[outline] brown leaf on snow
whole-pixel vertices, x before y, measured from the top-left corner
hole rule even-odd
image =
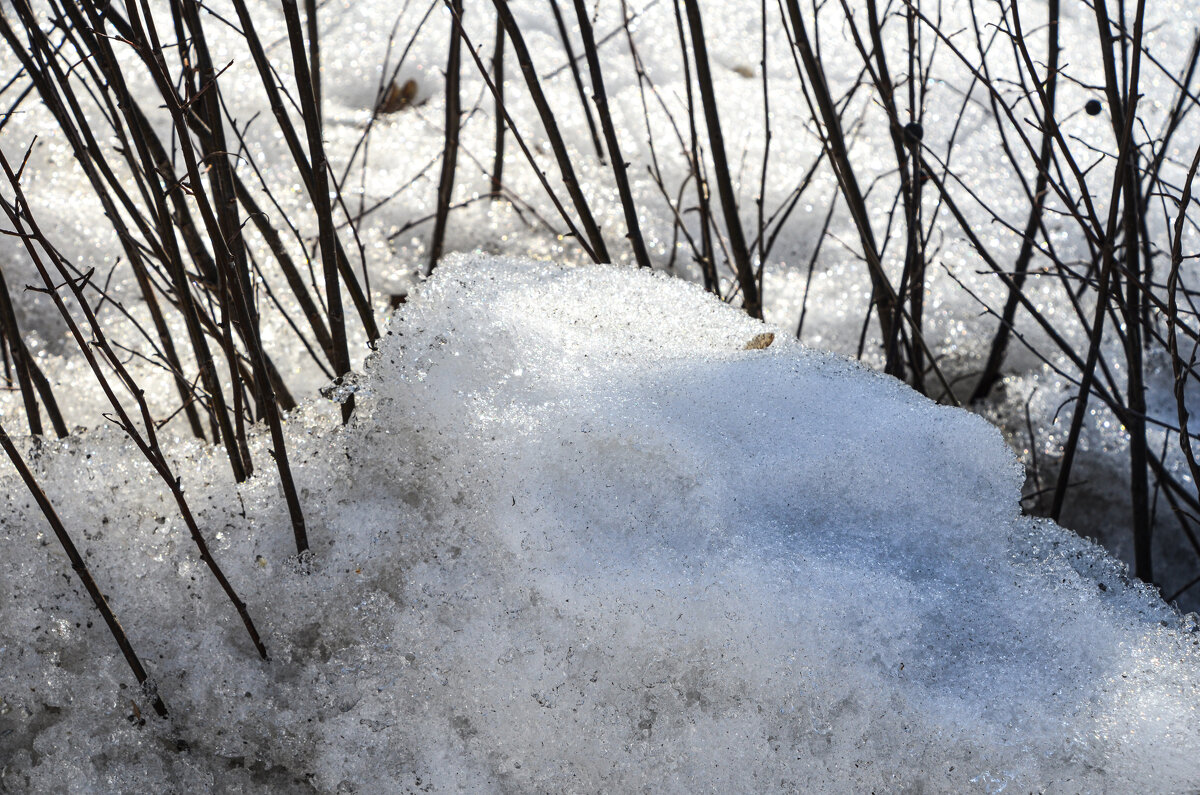
[[[765,349],[773,343],[775,337],[774,333],[768,332],[756,334],[744,347],[745,350],[760,350]]]
[[[414,103],[418,89],[416,81],[410,78],[403,85],[398,87],[395,82],[390,83],[376,107],[376,112],[381,115],[399,112],[418,103]]]

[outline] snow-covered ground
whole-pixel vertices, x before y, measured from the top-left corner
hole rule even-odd
[[[1200,779],[1198,628],[1127,577],[1099,548],[1058,527],[1019,516],[1021,472],[997,431],[975,415],[934,404],[893,380],[791,342],[781,328],[768,349],[745,349],[764,327],[682,281],[615,267],[570,268],[473,256],[448,263],[397,318],[357,387],[360,412],[344,431],[329,404],[311,404],[288,424],[316,553],[309,574],[294,566],[286,515],[270,476],[235,489],[222,457],[191,443],[173,449],[189,496],[262,631],[273,659],[261,663],[155,487],[145,487],[120,435],[99,430],[41,448],[37,471],[92,553],[89,559],[174,717],[153,718],[21,487],[10,477],[3,506],[5,619],[0,629],[4,785],[14,791],[233,791],[248,789],[343,791],[902,791],[1185,791]]]
[[[450,15],[437,4],[397,74],[418,84],[417,105],[373,122],[367,170],[359,149],[344,186],[350,207],[372,208],[359,229],[381,323],[391,294],[412,293],[377,353],[356,342],[354,389],[358,413],[342,430],[336,405],[315,396],[325,383],[278,314],[264,312],[264,340],[301,404],[286,427],[315,555],[298,564],[265,435],[254,441],[260,475],[236,487],[223,454],[164,432],[201,527],[262,631],[273,659],[261,663],[149,468],[101,414],[107,407],[46,297],[20,289],[37,280],[18,245],[0,241],[0,259],[25,330],[79,431],[61,442],[20,443],[172,710],[169,723],[155,719],[23,486],[5,463],[0,511],[0,790],[145,791],[249,790],[786,791],[1188,791],[1200,784],[1197,629],[1088,541],[1019,513],[1023,473],[998,431],[968,412],[936,406],[898,382],[792,341],[806,300],[805,344],[854,355],[871,289],[847,218],[838,214],[809,274],[834,182],[823,167],[779,236],[764,273],[770,347],[744,349],[764,328],[686,283],[700,276],[645,165],[654,153],[672,195],[687,176],[667,107],[682,121],[684,89],[671,3],[630,4],[639,57],[655,84],[647,123],[623,32],[604,41],[606,78],[652,258],[680,280],[633,271],[610,169],[596,160],[552,16],[531,2],[514,8],[618,266],[589,268],[511,142],[506,167],[509,202],[476,201],[452,215],[446,249],[498,253],[455,259],[422,283],[429,226],[405,226],[432,211],[442,139],[442,74]],[[381,75],[390,71],[428,6],[364,0],[322,6],[326,133],[334,172],[340,176],[369,122]],[[38,136],[24,179],[40,221],[70,260],[104,275],[134,317],[144,318],[115,237],[47,113],[31,98],[5,129],[0,144],[13,160]],[[944,46],[930,80],[925,144],[1012,224],[1025,222],[1020,185],[1001,159],[987,101]],[[714,75],[745,223],[752,226],[763,148],[758,10],[735,1],[704,3]],[[927,294],[927,333],[951,379],[977,369],[995,325],[971,293],[998,307],[1005,293],[946,221]],[[310,245],[316,229],[238,35],[206,17],[230,113],[244,125],[254,164]],[[983,409],[1027,460],[1057,456],[1068,415],[1053,421],[1073,387],[1014,343],[1000,397]],[[764,199],[768,213],[783,203],[819,152],[782,27],[768,28],[773,143]],[[1064,520],[1124,552],[1124,429],[1099,410],[1088,420],[1080,491]],[[1095,24],[1086,5],[1066,4],[1061,33],[1071,76],[1062,86],[1063,132],[1085,152],[1113,147],[1107,121],[1078,111],[1096,92]],[[1151,123],[1165,115],[1198,12],[1185,0],[1149,4],[1148,42],[1163,68],[1146,66],[1144,109]],[[465,59],[463,146],[455,202],[486,193],[492,142],[491,99]],[[881,231],[895,190],[890,138],[865,92],[853,107],[855,164],[878,183],[871,201]],[[828,5],[821,36],[829,80],[846,89],[862,66]],[[508,107],[548,172],[555,168],[514,64],[509,63]],[[1026,292],[1082,349],[1086,344],[1054,278],[1034,276]],[[1010,262],[1018,242],[986,209],[962,199],[973,226]],[[290,78],[277,5],[250,4],[285,83]],[[162,417],[175,409],[171,381],[152,363],[128,362]],[[1076,228],[1054,213],[1047,222],[1063,260],[1090,256]],[[1151,360],[1151,413],[1172,420],[1169,367]],[[1179,585],[1196,571],[1159,532],[1159,570]],[[493,19],[488,7],[467,5],[466,27],[488,61]],[[1165,167],[1173,180],[1200,138],[1189,118]],[[137,350],[141,340],[109,305],[101,314],[111,335]],[[969,3],[946,2],[943,27],[967,39]],[[0,418],[11,434],[23,427],[19,394],[0,394]],[[620,4],[602,4],[597,33],[619,30]],[[998,82],[1012,75],[1005,43],[989,55]],[[1017,319],[1027,339],[1061,364],[1032,323]],[[1035,437],[1023,438],[1029,399]],[[262,256],[267,283],[283,284]],[[881,363],[870,338],[863,360]]]
[[[345,0],[322,5],[326,138],[334,173],[342,177],[349,208],[369,210],[359,227],[375,303],[382,318],[390,295],[406,293],[426,263],[430,224],[410,226],[433,211],[442,141],[444,77],[450,13],[438,3]],[[974,69],[985,49],[990,76],[1036,146],[1035,107],[1020,93],[1016,56],[992,4],[950,0],[925,11],[951,38],[939,42],[928,25],[918,26],[928,75],[922,115],[925,153],[951,169],[949,184],[969,222],[1003,267],[1012,267],[1029,209],[1019,176],[1001,153],[1001,126]],[[648,167],[654,162],[694,239],[699,230],[680,136],[687,138],[685,89],[672,2],[600,3],[596,10],[606,84],[651,256],[656,265],[695,281],[700,274]],[[778,11],[768,5],[767,45],[772,141],[767,180],[760,185],[764,144],[759,8],[732,1],[705,3],[710,59],[744,226],[753,231],[760,191],[768,218],[783,206],[821,151]],[[872,290],[848,216],[840,206],[810,270],[836,181],[822,165],[779,234],[763,271],[767,319],[793,329],[806,306],[803,341],[816,347],[856,355]],[[466,109],[454,202],[446,247],[575,263],[586,261],[509,135],[505,168],[506,202],[487,202],[493,143],[492,100],[471,59],[464,56],[462,97]],[[5,149],[14,156],[40,136],[24,178],[52,238],[82,269],[94,267],[138,317],[135,280],[117,261],[118,243],[48,114],[31,98],[5,128]],[[946,376],[966,395],[998,323],[980,301],[998,311],[1006,295],[929,189],[925,216],[933,227],[924,332]],[[1014,340],[994,399],[978,409],[1001,426],[1031,471],[1027,493],[1051,486],[1076,389],[1045,364],[1075,370],[1022,311],[1015,325],[1036,354]],[[250,148],[236,162],[248,184],[258,185],[247,161],[255,165],[316,256],[310,207],[266,106],[261,84],[239,35],[225,24],[233,12],[220,3],[206,22],[226,101]],[[544,4],[521,2],[513,7],[590,203],[617,262],[632,262],[610,168],[597,159],[555,23]],[[1108,116],[1084,113],[1087,100],[1103,100],[1094,15],[1086,3],[1068,1],[1062,8],[1063,77],[1059,86],[1059,126],[1089,178],[1097,212],[1106,213],[1115,143]],[[1125,428],[1093,401],[1084,428],[1077,481],[1063,520],[1131,561]],[[1200,14],[1188,0],[1148,2],[1139,127],[1134,133],[1149,157],[1174,100]],[[894,153],[876,96],[863,88],[849,102],[845,116],[853,157],[893,279],[897,280],[904,251],[902,223],[888,224],[896,188]],[[54,360],[68,347],[48,297],[22,292],[17,313],[35,351],[53,360],[45,367],[64,390],[88,377],[78,359]],[[840,5],[826,3],[810,22],[831,86],[839,96],[858,80],[862,67]],[[1173,436],[1152,423],[1175,423],[1169,363],[1152,353],[1147,360],[1151,448],[1167,450],[1167,467],[1186,484],[1190,481]],[[1162,499],[1157,501],[1156,574],[1167,595],[1193,578],[1198,562]],[[313,395],[324,380],[281,318],[269,310],[264,318],[267,346],[297,395]],[[1056,275],[1039,272],[1039,259],[1024,291],[1069,343],[1084,351],[1088,338]],[[509,47],[506,103],[520,130],[559,193],[558,171]],[[1052,196],[1045,224],[1059,258],[1080,268],[1093,257],[1079,228]],[[283,16],[275,3],[249,3],[259,31],[285,85],[291,81]],[[1163,179],[1177,187],[1200,137],[1189,114],[1165,154]],[[412,79],[418,90],[412,107],[371,120],[379,89],[395,69],[399,86]],[[494,16],[490,6],[467,4],[464,24],[486,67],[490,63]],[[76,390],[68,412],[71,424],[94,426],[105,406],[97,390]],[[131,361],[149,394],[174,410],[171,382],[156,366]],[[1021,10],[1035,61],[1043,58],[1045,4],[1040,2]],[[35,282],[23,251],[0,248],[10,285]],[[1154,246],[1163,251],[1173,206],[1155,199],[1148,223]],[[905,66],[905,19],[887,16],[886,39],[897,70]],[[114,336],[137,351],[147,346],[109,307],[106,319]],[[649,87],[643,97],[620,21],[623,7]],[[21,427],[19,395],[0,396],[0,415],[10,427]],[[882,364],[875,324],[868,324],[863,361]],[[277,295],[288,292],[266,255],[259,257]],[[136,66],[128,77],[136,90],[154,90]],[[1016,148],[1023,178],[1032,180],[1033,159]],[[1110,334],[1105,355],[1120,364],[1120,343]],[[1200,589],[1182,594],[1184,608],[1200,607]],[[1197,247],[1191,225],[1184,236],[1185,254]],[[734,274],[725,268],[721,292],[730,295]],[[263,253],[257,231],[247,226],[246,237]],[[1184,262],[1185,284],[1194,280],[1193,261]],[[351,352],[359,362],[368,349],[356,343]],[[155,120],[170,141],[165,113]],[[561,4],[574,37],[570,4]],[[863,9],[849,4],[861,26]]]

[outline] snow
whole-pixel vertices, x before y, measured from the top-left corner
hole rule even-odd
[[[404,227],[433,208],[448,13],[436,8],[398,75],[418,82],[420,106],[376,120],[367,173],[349,169],[347,202],[366,206],[411,185],[364,219],[361,233],[380,317],[391,293],[412,293],[377,352],[352,339],[357,375],[328,386],[276,313],[264,312],[264,340],[302,405],[287,421],[288,442],[315,554],[298,562],[265,435],[254,438],[257,477],[237,486],[221,450],[162,434],[203,531],[262,632],[272,659],[261,663],[158,482],[129,443],[99,417],[107,408],[46,297],[21,290],[36,279],[20,247],[0,243],[0,259],[31,346],[66,403],[71,438],[19,442],[172,710],[169,722],[156,719],[20,480],[0,463],[0,791],[825,791],[1193,791],[1200,783],[1197,617],[1172,610],[1097,546],[1052,524],[1019,515],[1023,473],[998,431],[976,415],[935,405],[895,381],[792,341],[833,179],[821,169],[765,265],[767,328],[683,281],[631,270],[626,246],[611,245],[623,267],[582,267],[579,247],[536,219],[561,227],[531,170],[510,144],[505,181],[518,202],[477,202],[453,215],[446,249],[486,251],[452,259],[422,284],[428,227]],[[1003,162],[985,98],[944,46],[931,67],[925,145],[954,163],[968,220],[1009,263],[1016,237],[964,195],[969,187],[1019,230],[1028,207],[1015,175]],[[72,261],[106,276],[135,319],[146,321],[112,231],[44,109],[28,101],[3,132],[10,160],[39,136],[24,177],[42,225]],[[328,148],[339,176],[370,116],[379,77],[398,56],[426,6],[359,0],[321,5]],[[670,122],[651,98],[647,123],[623,34],[604,44],[607,88],[653,259],[685,279],[699,278],[646,166],[649,135],[672,195],[688,173]],[[757,17],[735,0],[705,2],[715,82],[744,220],[750,227],[763,148]],[[951,380],[977,367],[995,323],[946,271],[996,307],[1004,291],[943,217],[927,300],[927,334]],[[246,133],[249,151],[288,216],[310,238],[312,217],[237,34],[206,18],[226,101]],[[571,79],[552,19],[533,3],[515,9],[609,244],[626,232],[608,167],[596,161]],[[870,289],[847,218],[837,214],[811,276],[804,342],[842,353],[856,352]],[[1002,392],[988,412],[1028,454],[1057,456],[1074,388],[1014,343]],[[1065,516],[1118,550],[1129,534],[1124,507],[1125,429],[1099,411],[1085,430],[1078,497]],[[774,143],[765,206],[780,205],[819,152],[780,24],[768,33]],[[1060,32],[1070,78],[1060,84],[1063,130],[1102,176],[1112,135],[1106,120],[1075,111],[1096,94],[1095,22],[1086,4],[1066,4]],[[1147,41],[1164,68],[1145,66],[1143,109],[1153,129],[1172,103],[1170,79],[1191,46],[1192,3],[1149,3]],[[671,2],[630,4],[640,55],[664,105],[682,121],[684,92]],[[890,140],[866,91],[846,114],[857,120],[852,153],[881,229],[893,194]],[[491,102],[469,61],[464,68],[465,117],[456,204],[486,191],[492,140]],[[836,90],[856,81],[860,67],[835,4],[823,11],[824,66]],[[1056,280],[1032,276],[1026,292],[1079,348],[1087,345]],[[513,63],[507,101],[544,168],[554,171]],[[278,5],[249,2],[285,84],[291,85]],[[175,410],[172,382],[151,362],[129,361],[158,417]],[[1046,222],[1064,262],[1090,256],[1079,232],[1052,212]],[[1172,419],[1170,368],[1151,360],[1151,414]],[[1160,577],[1181,585],[1195,573],[1192,558],[1160,547]],[[146,354],[149,348],[108,304],[101,316],[111,337]],[[1185,124],[1164,167],[1174,181],[1198,139]],[[468,8],[467,29],[486,56],[493,22],[485,8]],[[0,392],[0,419],[12,434],[22,427],[20,395]],[[945,30],[971,30],[966,1],[943,3]],[[358,412],[349,428],[319,391],[336,400],[355,393]],[[998,43],[988,62],[1001,82],[1017,74]],[[618,27],[619,3],[598,7],[597,33]],[[1017,329],[1045,351],[1045,340],[1023,314]],[[746,349],[766,328],[776,335],[766,349]],[[1023,438],[1028,398],[1037,436]],[[880,363],[870,327],[865,361]],[[283,283],[263,255],[267,283]],[[978,7],[985,32],[995,12]]]
[[[0,523],[6,554],[0,564],[0,783],[16,791],[667,791],[1185,791],[1200,781],[1200,640],[1194,615],[1180,617],[1091,542],[1018,512],[1022,472],[996,429],[974,414],[936,405],[899,383],[837,356],[811,351],[678,279],[618,266],[571,267],[475,255],[454,257],[393,317],[384,340],[353,385],[359,411],[344,430],[334,402],[311,400],[286,423],[316,554],[304,565],[293,560],[286,514],[269,471],[237,488],[219,452],[177,441],[170,452],[216,555],[258,621],[272,659],[261,662],[166,503],[116,432],[100,429],[24,446],[173,712],[169,722],[154,718],[14,474],[5,471]],[[777,334],[767,349],[745,349],[764,330]]]

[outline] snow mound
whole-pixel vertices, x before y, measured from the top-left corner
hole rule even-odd
[[[397,316],[364,374],[328,394],[356,394],[359,409],[351,426],[339,430],[333,404],[309,404],[288,426],[317,556],[307,568],[288,565],[287,517],[269,474],[235,488],[214,451],[181,442],[174,454],[219,558],[259,622],[273,659],[260,663],[155,489],[120,487],[140,474],[115,432],[42,447],[34,462],[78,539],[172,709],[171,721],[124,722],[138,695],[100,627],[78,630],[89,610],[10,473],[0,523],[9,554],[0,565],[0,589],[13,595],[0,619],[0,786],[107,790],[208,788],[337,792],[464,791],[1027,791],[1185,791],[1200,783],[1200,654],[1195,619],[1174,613],[1090,542],[1017,512],[1021,472],[997,431],[973,414],[935,405],[898,382],[793,343],[783,331],[764,349],[767,328],[682,281],[627,268],[562,266],[475,256],[450,259]]]

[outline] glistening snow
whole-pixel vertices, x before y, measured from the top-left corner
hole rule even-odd
[[[93,613],[14,475],[6,475],[2,510],[0,724],[4,787],[37,791],[630,791],[645,786],[657,791],[1185,791],[1200,781],[1197,627],[1135,583],[1095,545],[1017,511],[1021,472],[997,430],[975,415],[933,404],[898,382],[779,336],[767,350],[743,349],[764,327],[682,281],[620,267],[567,267],[475,256],[448,262],[397,317],[359,385],[357,418],[343,431],[332,403],[311,402],[287,426],[317,552],[308,575],[290,564],[286,515],[269,474],[236,488],[221,457],[193,442],[173,449],[193,505],[264,632],[273,660],[260,663],[181,529],[116,432],[92,431],[42,446],[32,460],[71,524],[87,533],[92,564],[176,717],[131,726],[132,701],[149,710],[101,627],[81,628]]]

